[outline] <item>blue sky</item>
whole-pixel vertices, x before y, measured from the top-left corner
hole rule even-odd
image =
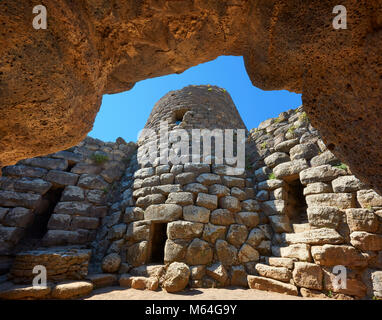
[[[226,89],[230,94],[244,122],[249,130],[258,126],[260,122],[269,118],[275,117],[281,112],[301,105],[301,95],[289,92],[285,90],[277,91],[263,91],[253,86],[246,72],[242,57],[222,56],[215,60],[193,67],[178,75],[174,74],[146,80],[138,82],[131,90],[121,93],[103,96],[102,104],[92,130],[89,134],[91,137],[98,138],[104,141],[115,141],[119,136],[128,141],[136,141],[138,132],[143,128],[154,104],[169,91],[180,89],[191,84],[198,85],[215,85]]]

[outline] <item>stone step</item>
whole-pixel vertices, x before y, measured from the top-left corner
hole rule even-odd
[[[90,281],[93,285],[95,289],[117,285],[118,281],[117,275],[113,274],[105,273],[100,273],[96,274],[89,274],[86,278],[86,280]]]
[[[33,286],[29,284],[16,285],[10,282],[7,282],[0,284],[0,299],[13,300],[49,299],[51,298],[56,299],[69,299],[76,298],[87,295],[92,291],[94,287],[91,282],[83,281],[74,281],[70,282],[60,283],[56,285],[48,283],[46,287],[38,286]]]
[[[292,224],[293,232],[296,233],[300,233],[311,229],[309,223],[300,223],[298,224]]]
[[[297,287],[291,284],[272,279],[269,278],[250,275],[248,275],[247,280],[248,280],[248,284],[251,289],[255,289],[259,290],[275,292],[285,294],[296,296],[298,296],[298,291]]]
[[[78,247],[53,247],[51,248],[43,248],[35,250],[26,251],[17,253],[14,260],[9,275],[12,282],[19,283],[30,283],[35,276],[32,271],[36,265],[41,265],[45,267],[47,272],[47,281],[78,280],[85,279],[88,273],[88,268],[91,250]]]

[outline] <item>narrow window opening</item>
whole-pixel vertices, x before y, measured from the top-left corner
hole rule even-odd
[[[299,179],[289,182],[288,183],[288,210],[290,217],[292,223],[297,224],[308,223],[307,214],[307,204],[303,193],[304,187],[301,183]]]
[[[174,111],[173,116],[173,120],[176,125],[178,125],[182,123],[185,113],[189,110],[187,109],[181,109]]]
[[[151,254],[151,258],[150,262],[157,263],[164,263],[164,253],[165,245],[167,238],[166,232],[167,228],[167,223],[154,223],[152,227],[152,239]]]

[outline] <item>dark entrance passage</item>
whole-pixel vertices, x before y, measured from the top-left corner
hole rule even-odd
[[[288,210],[290,217],[291,222],[297,224],[308,223],[307,214],[307,205],[303,191],[304,187],[301,183],[299,179],[293,180],[295,181],[288,182]]]
[[[165,243],[167,239],[166,231],[167,229],[167,223],[153,223],[152,230],[152,238],[151,253],[151,257],[150,262],[157,263],[164,263],[164,253]]]
[[[43,195],[42,200],[40,204],[35,210],[33,223],[25,230],[25,234],[23,238],[19,243],[17,247],[18,251],[21,250],[26,250],[33,249],[40,246],[41,240],[47,232],[48,223],[56,205],[60,200],[64,188],[51,188],[47,193]]]

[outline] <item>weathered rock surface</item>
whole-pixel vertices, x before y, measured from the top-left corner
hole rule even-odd
[[[270,279],[263,277],[248,275],[247,280],[248,278],[248,284],[251,289],[255,289],[260,290],[276,292],[284,294],[287,294],[297,296],[298,292],[297,287],[291,284],[289,284],[279,281],[272,279]]]
[[[177,262],[172,262],[169,266],[166,271],[162,285],[163,289],[164,289],[168,292],[177,292],[183,290],[187,286],[189,279],[191,273],[189,268],[186,264]]]
[[[341,32],[333,28],[333,8],[317,3],[283,1],[277,4],[269,4],[240,1],[233,3],[216,1],[206,4],[202,2],[158,3],[147,0],[142,2],[130,1],[114,7],[87,1],[75,5],[62,1],[48,7],[49,25],[47,30],[36,30],[30,27],[33,18],[31,5],[26,2],[14,8],[11,1],[2,1],[0,9],[5,33],[1,54],[5,62],[0,72],[3,89],[1,128],[1,165],[9,165],[20,159],[64,149],[79,142],[91,128],[100,105],[102,94],[119,92],[131,89],[134,83],[145,78],[180,72],[194,65],[211,60],[220,55],[243,55],[247,71],[254,85],[264,89],[288,89],[295,92],[303,92],[304,105],[314,127],[319,129],[330,150],[350,166],[354,174],[371,183],[380,190],[381,182],[378,170],[382,160],[378,118],[380,95],[380,54],[381,44],[379,32],[378,4],[375,0],[366,7],[357,2],[346,4],[349,19],[358,20],[357,27]],[[68,38],[72,40],[55,45],[59,38]],[[28,48],[22,45],[26,39],[31,39]],[[137,33],[131,25],[138,26],[143,32]],[[70,27],[61,22],[67,19],[71,21]],[[24,121],[28,121],[28,126],[19,126]],[[313,16],[301,12],[316,12]],[[305,26],[313,26],[310,33]],[[342,126],[349,121],[352,125]],[[66,83],[62,87],[56,83]],[[368,154],[366,164],[364,154]]]

